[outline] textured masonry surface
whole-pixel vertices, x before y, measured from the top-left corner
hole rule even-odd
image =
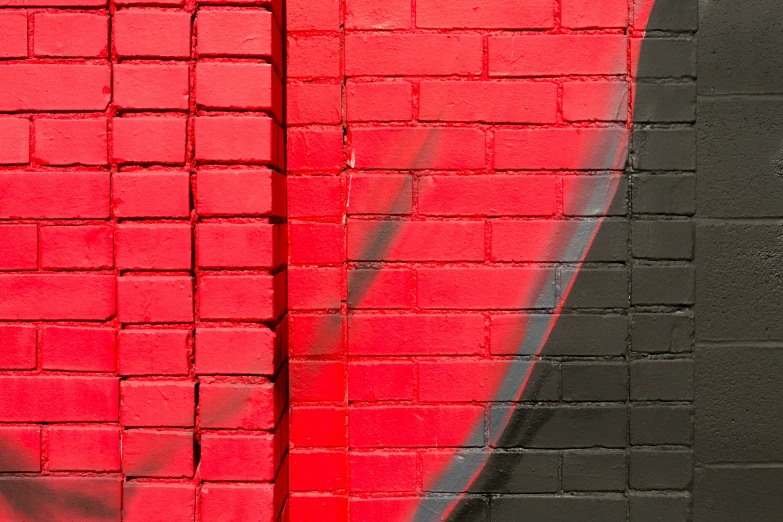
[[[781,510],[781,294],[783,160],[780,5],[769,0],[381,0],[145,0],[5,0],[0,15],[0,521],[31,521],[312,522],[330,521],[571,522],[778,522]]]

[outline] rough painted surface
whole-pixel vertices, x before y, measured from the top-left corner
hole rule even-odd
[[[0,303],[0,521],[276,521],[287,493],[284,458],[287,443],[285,349],[285,273],[282,91],[281,6],[258,1],[234,6],[188,1],[6,1],[0,13]]]

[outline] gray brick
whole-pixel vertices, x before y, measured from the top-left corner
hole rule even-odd
[[[560,364],[556,362],[544,361],[537,361],[533,369],[531,375],[521,397],[522,401],[557,401],[560,397]]]
[[[618,221],[604,220],[601,224],[589,249],[585,258],[585,262],[616,262],[628,260],[628,249],[629,227],[626,220]]]
[[[783,99],[766,97],[741,97],[729,96],[720,98],[700,98],[698,104],[698,213],[700,217],[783,217],[783,120],[779,117],[783,110]]]
[[[651,353],[681,353],[693,351],[694,333],[694,322],[692,313],[678,312],[676,313],[636,313],[632,315],[631,326],[631,349],[636,352]]]
[[[669,494],[655,493],[631,493],[629,497],[630,511],[630,522],[689,522],[691,511],[691,496],[686,493],[673,493]]]
[[[634,214],[657,214],[692,215],[696,208],[696,188],[695,177],[692,173],[674,174],[650,174],[642,173],[632,175],[632,210]]]
[[[576,275],[576,279],[572,287],[565,304],[565,308],[621,308],[628,305],[628,290],[627,272],[625,268],[603,268],[584,267],[576,273],[574,268],[564,268],[561,273],[561,288]]]
[[[625,401],[628,395],[627,382],[627,367],[626,363],[608,362],[567,362],[562,365],[563,399],[567,401]]]
[[[628,329],[627,317],[621,315],[575,314],[560,314],[542,351],[542,355],[557,356],[570,356],[621,355],[626,352]]]
[[[611,448],[621,448],[626,446],[627,436],[627,407],[623,405],[579,406],[521,405],[515,408],[503,405],[492,407],[490,417],[490,435],[495,447],[515,447],[544,449],[604,447]],[[506,431],[501,435],[501,420],[507,418],[510,409],[514,409]]]
[[[484,471],[479,476],[470,488],[471,493],[551,493],[560,491],[559,464],[559,456],[557,452],[525,451],[496,451],[491,454]],[[461,494],[461,490],[452,492]]]
[[[754,462],[783,461],[783,410],[783,388],[780,384],[780,377],[783,373],[783,348],[751,348],[739,346],[706,348],[696,347],[696,446],[699,462]]]
[[[693,258],[694,244],[694,229],[693,222],[689,220],[678,220],[676,221],[637,221],[633,222],[632,251],[634,258],[649,259],[676,260],[689,260]]]
[[[564,185],[573,190],[564,190],[563,197],[564,214],[568,216],[599,216],[604,213],[590,202],[595,187],[602,182],[603,175],[595,176],[586,174],[579,176],[564,176]],[[605,216],[626,216],[627,210],[628,176],[622,175],[618,181],[614,196],[606,212]],[[579,178],[578,184],[573,182]]]
[[[692,32],[696,31],[698,24],[698,17],[697,0],[658,0],[654,3],[645,29],[649,31]],[[645,0],[635,0],[635,8],[639,9],[645,6],[650,6]]]
[[[640,449],[632,449],[630,456],[629,484],[631,488],[641,490],[652,490],[675,489],[681,490],[689,488],[693,480],[694,460],[692,450]]]
[[[686,128],[636,128],[633,132],[633,165],[636,170],[694,170],[696,166],[696,130],[687,126]]]
[[[641,82],[637,84],[633,118],[634,123],[690,123],[696,120],[696,84],[692,82],[684,83],[669,83],[665,84]]]
[[[694,363],[690,360],[644,360],[632,361],[630,368],[630,396],[633,401],[653,401],[657,400],[670,401],[688,401],[693,400],[694,388]]]
[[[695,295],[695,268],[690,265],[634,265],[632,275],[632,304],[637,305],[690,305],[694,303]]]
[[[644,405],[636,404],[631,406],[630,413],[630,439],[632,445],[691,445],[693,441],[693,407],[681,405]]]
[[[668,38],[645,38],[641,48],[637,76],[641,78],[692,78],[696,76],[696,40],[690,37]]]
[[[568,491],[622,491],[626,490],[627,474],[627,465],[624,451],[598,450],[587,450],[585,451],[571,451],[563,453],[563,490]]]
[[[522,520],[529,520],[537,522],[563,522],[567,521],[592,522],[626,522],[626,500],[620,496],[611,496],[501,496],[492,498],[491,503],[492,522],[518,522]]]

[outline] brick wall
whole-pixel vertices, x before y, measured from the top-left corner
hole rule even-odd
[[[288,437],[281,419],[288,389],[283,370],[285,278],[283,143],[281,6],[264,2],[104,1],[84,0],[10,1],[0,9],[0,236],[0,520],[276,520],[286,493],[288,479],[278,473]]]

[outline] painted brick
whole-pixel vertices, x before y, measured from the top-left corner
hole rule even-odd
[[[119,373],[124,376],[135,375],[187,375],[189,368],[188,343],[190,331],[178,330],[130,330],[126,329],[120,331],[118,335],[119,361]]]
[[[273,320],[282,314],[284,306],[285,273],[281,273],[274,276],[266,275],[204,275],[198,280],[199,292],[199,315],[202,320],[230,320],[263,321]]]
[[[627,83],[623,82],[567,82],[563,84],[563,117],[569,121],[626,121],[628,117],[628,107],[629,88]]]
[[[195,391],[193,382],[173,382],[159,381],[147,382],[126,380],[121,383],[121,405],[120,414],[123,427],[190,427],[194,426],[195,408]]]
[[[350,479],[350,486],[352,491],[363,492],[414,492],[416,488],[416,478],[417,456],[413,453],[385,453],[352,453],[349,457]]]
[[[41,330],[40,344],[42,369],[49,370],[104,372],[114,372],[116,368],[116,339],[117,335],[114,329],[48,326],[44,326]]]
[[[397,270],[391,269],[385,270],[360,269],[348,271],[348,308],[391,309],[397,308],[404,309],[409,308],[412,303],[412,272],[408,270]]]
[[[28,270],[37,268],[38,256],[38,233],[36,225],[0,225],[0,270]]]
[[[315,217],[338,217],[341,213],[341,181],[339,177],[333,176],[292,176],[287,180],[288,216],[292,218]]]
[[[34,44],[33,51],[36,56],[67,57],[108,57],[108,16],[101,14],[75,13],[35,13],[34,18]]]
[[[107,165],[107,128],[105,119],[62,120],[52,119],[37,119],[34,124],[35,128],[35,144],[34,159],[45,165],[71,165],[75,164],[88,165]]]
[[[37,340],[37,335],[36,328],[32,326],[17,326],[9,325],[7,326],[0,326],[0,369],[7,370],[30,370],[36,368]]]
[[[298,360],[289,362],[289,376],[291,384],[289,390],[291,402],[318,402],[341,401],[345,395],[345,364],[339,361],[307,361]]]
[[[335,30],[339,28],[340,4],[339,0],[315,1],[303,1],[299,0],[291,3],[288,7],[286,22],[287,21],[287,31],[328,30]]]
[[[326,223],[293,223],[289,226],[290,234],[289,261],[293,263],[306,264],[317,264],[340,263],[344,258],[344,229],[342,225]]]
[[[194,459],[193,455],[194,439],[193,433],[188,431],[124,430],[122,436],[122,468],[125,475],[131,477],[187,478],[192,477],[194,470]]]
[[[28,52],[27,45],[27,14],[23,11],[7,11],[0,14],[0,57],[5,58],[20,58],[27,57]]]
[[[278,150],[278,128],[272,119],[260,117],[215,117],[197,117],[195,123],[196,161],[205,162],[232,163],[260,163],[275,164],[279,161]]]
[[[536,0],[522,4],[513,0],[424,0],[416,3],[416,27],[427,28],[458,29],[469,28],[502,29],[547,29],[554,27],[554,14],[552,2],[548,0]]]
[[[106,320],[114,314],[116,309],[116,293],[114,276],[105,275],[54,274],[28,274],[0,275],[0,295],[6,296],[0,303],[0,319],[17,320]]]
[[[121,470],[120,455],[120,430],[116,427],[85,427],[53,426],[48,429],[48,455],[49,469],[56,471],[76,471],[117,472]]]
[[[136,277],[120,277],[117,282],[117,303],[118,317],[122,322],[131,323],[189,322],[193,320],[193,281],[191,277],[138,276]]]
[[[6,144],[4,148],[0,153],[0,164],[9,165],[27,164],[30,160],[30,135],[29,130],[30,124],[29,120],[22,118],[2,118],[0,121],[0,139]]]
[[[273,499],[274,494],[272,486],[267,484],[237,484],[207,483],[201,487],[201,517],[204,522],[217,522],[221,521],[240,522],[270,522],[274,520]]]
[[[195,516],[196,494],[194,485],[184,484],[170,484],[130,483],[126,482],[123,487],[123,519],[132,522],[141,522],[157,518],[173,521],[192,520]]]
[[[405,0],[391,0],[381,3],[370,0],[346,0],[346,27],[353,29],[394,29],[409,28],[411,24],[411,5]]]
[[[202,428],[215,429],[271,430],[275,426],[277,408],[275,402],[273,385],[268,383],[259,385],[243,384],[201,383],[199,390],[199,404],[200,424]]]
[[[268,482],[273,480],[277,467],[275,456],[273,435],[267,434],[243,435],[225,435],[209,433],[204,433],[201,439],[201,475],[204,480],[239,481],[259,481]]]
[[[611,28],[625,28],[628,24],[628,3],[624,0],[602,0],[598,1],[582,0],[563,0],[561,8],[561,22],[563,26],[572,29]]]
[[[0,217],[7,218],[55,219],[60,218],[90,218],[103,219],[109,217],[110,198],[109,174],[101,172],[7,172],[0,172]]]
[[[196,190],[195,199],[196,211],[201,216],[258,216],[273,213],[278,215],[284,207],[285,182],[283,176],[266,169],[256,170],[200,170],[196,176]]]
[[[288,310],[314,310],[339,309],[341,305],[342,285],[342,270],[338,267],[300,267],[288,266]]]
[[[188,109],[189,91],[189,73],[187,65],[170,63],[162,64],[131,64],[121,63],[113,66],[113,100],[116,107],[123,109],[160,109],[183,110]]]
[[[152,270],[190,270],[192,262],[191,248],[192,238],[192,230],[190,224],[146,224],[124,223],[116,227],[115,238],[115,256],[117,267],[121,269]]]
[[[289,84],[286,91],[287,107],[287,123],[291,125],[317,123],[330,124],[337,124],[341,123],[342,107],[342,90],[340,85],[307,83],[303,84]]]
[[[223,56],[271,56],[273,51],[273,43],[272,28],[274,24],[271,12],[263,10],[249,9],[238,9],[236,10],[200,10],[197,16],[198,40],[197,48],[199,55],[208,56],[212,55]]]
[[[312,451],[305,451],[293,450],[290,455],[291,476],[289,484],[290,491],[330,491],[344,489],[348,483],[348,475],[346,458],[344,452]],[[321,473],[307,473],[312,469],[319,469]]]
[[[274,268],[280,263],[281,259],[278,237],[278,226],[266,224],[221,224],[203,223],[196,226],[197,242],[197,258],[198,266],[202,268]]]
[[[218,109],[271,109],[273,105],[273,93],[280,89],[277,85],[278,79],[274,77],[271,65],[259,63],[238,63],[208,62],[198,64],[196,68],[196,101],[200,107]]]
[[[40,238],[39,243],[41,267],[47,269],[93,269],[112,268],[113,262],[112,229],[106,226],[45,226],[40,228]]]
[[[340,75],[341,65],[341,43],[339,38],[330,36],[289,36],[287,43],[287,74],[289,78],[336,78]]]
[[[190,47],[191,14],[185,12],[169,11],[154,9],[124,9],[116,12],[113,16],[113,24],[114,36],[113,43],[118,55],[122,57],[172,58],[186,58],[190,56]]]
[[[276,371],[276,347],[275,334],[270,330],[262,328],[257,329],[241,328],[199,328],[196,333],[196,350],[195,369],[197,374],[226,374],[271,375]]]
[[[118,421],[119,391],[119,383],[117,378],[111,377],[17,376],[0,376],[0,420],[7,422],[107,422]]]
[[[5,426],[0,428],[0,445],[7,455],[0,464],[0,472],[41,472],[41,431],[39,427],[17,427]]]
[[[293,170],[315,170],[322,171],[326,170],[335,171],[341,168],[343,164],[343,131],[341,127],[327,127],[316,129],[293,129],[288,131],[288,169]]]
[[[350,214],[410,214],[413,208],[412,177],[408,175],[400,175],[384,173],[380,175],[355,174],[350,177],[348,205],[346,209]]]
[[[348,370],[348,396],[350,401],[363,401],[372,402],[394,400],[413,400],[415,395],[416,369],[413,361],[357,361],[349,363]]]
[[[412,116],[412,85],[408,82],[351,82],[347,84],[346,95],[347,99],[346,103],[347,117],[348,121],[399,121],[410,120]]]
[[[111,90],[110,69],[107,65],[51,63],[47,64],[37,64],[16,63],[4,65],[0,73],[0,82],[5,86],[0,96],[0,111],[89,111],[104,110],[109,103]]]
[[[152,217],[180,218],[189,217],[190,212],[189,197],[190,188],[188,174],[184,172],[154,171],[131,171],[118,173],[112,176],[112,203],[114,215],[121,218]]]
[[[17,503],[3,503],[0,507],[0,517],[10,520],[19,520],[29,517],[29,512],[44,519],[51,519],[58,516],[68,520],[81,520],[87,522],[98,522],[106,519],[106,514],[117,519],[121,518],[121,494],[122,482],[120,478],[106,477],[32,477],[0,477],[0,494],[5,498],[11,497],[23,490],[32,499]],[[35,501],[54,492],[58,500],[53,500],[44,504]],[[98,513],[84,507],[84,502],[88,505],[99,505],[103,508]],[[69,502],[68,499],[75,499],[81,502]]]
[[[345,408],[300,406],[295,406],[290,409],[290,443],[292,447],[334,447],[345,446],[347,442],[346,430],[347,426],[347,417]]]
[[[183,118],[163,117],[127,117],[113,119],[113,159],[119,163],[145,163],[182,164],[185,160],[186,126],[187,120]]]

